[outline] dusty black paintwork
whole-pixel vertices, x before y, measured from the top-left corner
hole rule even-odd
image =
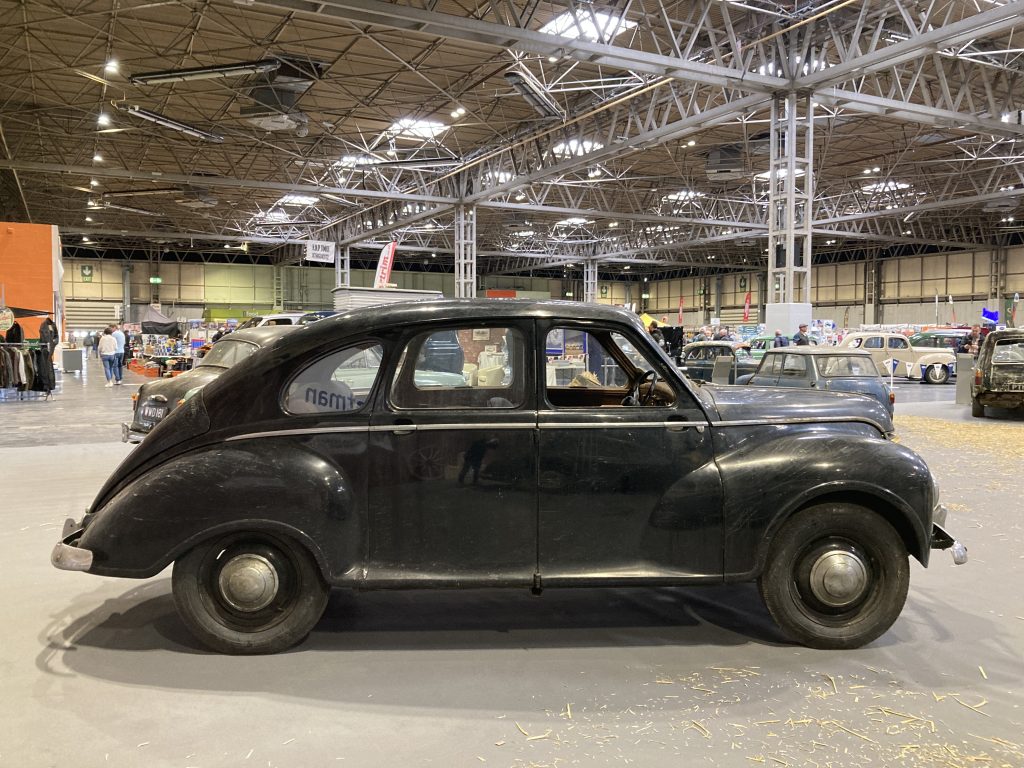
[[[696,386],[680,375],[670,359],[653,344],[639,320],[617,309],[572,303],[489,300],[420,302],[346,312],[291,331],[221,376],[157,426],[106,482],[83,522],[63,542],[92,553],[92,573],[136,577],[152,576],[199,542],[229,530],[274,530],[309,548],[329,585],[361,587],[462,586],[562,586],[592,584],[674,584],[743,580],[758,576],[771,535],[794,511],[820,500],[854,501],[877,511],[894,525],[910,554],[927,564],[937,492],[928,468],[916,454],[888,439],[894,427],[884,406],[862,396],[749,387]],[[403,345],[427,327],[442,329],[467,322],[518,329],[531,353],[528,395],[521,408],[453,411],[396,409],[386,391]],[[555,324],[585,329],[610,328],[655,359],[658,376],[676,397],[672,406],[558,409],[545,400],[543,338]],[[365,339],[384,347],[383,371],[364,411],[340,415],[287,415],[280,397],[294,371],[331,351]],[[452,458],[473,450],[492,451],[478,482],[451,477]],[[403,435],[391,430],[409,424],[432,428]],[[342,424],[365,432],[327,431]]]

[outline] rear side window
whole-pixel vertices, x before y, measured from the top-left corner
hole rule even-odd
[[[890,337],[888,340],[888,349],[907,349],[909,346],[906,338],[898,337]]]
[[[869,337],[864,340],[863,347],[869,349],[884,349],[884,339],[881,337]]]
[[[397,408],[438,409],[515,408],[524,404],[526,394],[526,344],[522,334],[514,328],[498,327],[466,327],[420,334],[412,339],[403,351],[391,389],[391,401]]]
[[[779,354],[768,354],[765,357],[758,371],[759,375],[774,376],[780,375],[782,368],[782,362],[785,355]]]
[[[320,359],[300,371],[288,386],[284,400],[285,411],[294,414],[335,414],[356,412],[363,409],[378,377],[383,358],[383,350],[380,344],[367,342],[363,344],[351,346]]]
[[[802,355],[796,355],[790,354],[785,356],[785,361],[781,375],[785,378],[802,378],[806,377],[807,371],[807,359]]]

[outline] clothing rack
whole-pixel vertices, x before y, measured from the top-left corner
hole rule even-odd
[[[44,390],[20,389],[13,387],[0,387],[0,402],[16,401],[47,400],[54,396],[54,390]],[[52,367],[52,360],[49,354],[49,347],[38,342],[0,342],[0,349],[9,348],[15,348],[21,350],[47,350],[46,360]]]

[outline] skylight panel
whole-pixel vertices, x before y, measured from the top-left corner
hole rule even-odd
[[[319,202],[319,197],[310,195],[294,194],[290,194],[284,196],[278,200],[277,205],[294,206],[306,206],[313,205]]]
[[[565,158],[582,156],[603,148],[602,144],[588,140],[581,140],[571,139],[565,142],[560,142],[552,147],[552,152],[557,156]]]
[[[409,118],[405,118],[393,123],[390,129],[393,134],[399,137],[421,139],[430,139],[434,138],[445,131],[449,127],[441,123],[432,121]]]
[[[622,32],[637,26],[635,22],[625,20],[621,16],[598,11],[576,10],[563,13],[540,28],[540,32],[574,39],[581,39],[591,42],[607,42]]]

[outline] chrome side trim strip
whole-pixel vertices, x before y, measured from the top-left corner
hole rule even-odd
[[[782,419],[756,419],[710,422],[710,426],[714,428],[748,427],[755,426],[772,426],[798,424],[836,423],[846,423],[850,422],[867,424],[878,430],[883,435],[887,434],[882,426],[877,422],[869,418],[857,416],[834,416],[830,417],[793,417]]]
[[[647,428],[674,428],[697,427],[702,429],[707,426],[706,422],[649,421],[651,422],[613,422],[609,423],[591,422],[543,422],[539,424],[539,429],[624,429]]]
[[[370,431],[370,427],[366,426],[358,426],[356,427],[331,427],[279,430],[238,435],[226,439],[225,442],[244,440],[259,438],[291,436],[311,435],[333,433],[365,433]]]

